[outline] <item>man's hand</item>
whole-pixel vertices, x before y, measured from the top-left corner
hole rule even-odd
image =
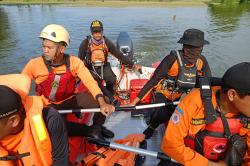
[[[208,161],[208,162],[207,166],[227,166],[227,164],[223,161],[216,162]]]
[[[112,105],[106,103],[103,97],[100,97],[96,100],[98,100],[100,108],[101,113],[105,116],[107,116],[111,114],[111,113],[115,111],[115,107]]]
[[[138,64],[134,64],[133,66],[133,70],[134,69],[140,72],[141,74],[142,72],[142,66]]]
[[[84,58],[84,61],[86,66],[91,65],[91,56],[88,52]]]
[[[132,106],[136,106],[136,105],[140,100],[137,96],[133,101],[127,104],[121,106],[127,107]]]

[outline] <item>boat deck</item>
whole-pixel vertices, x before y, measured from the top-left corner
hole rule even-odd
[[[145,119],[142,117],[131,117],[131,112],[114,112],[111,116],[107,118],[105,125],[108,129],[112,130],[115,134],[115,138],[113,139],[121,139],[125,137],[129,134],[136,133],[141,133],[147,128],[147,124],[145,123]],[[162,138],[164,132],[164,128],[163,126],[159,126],[155,132],[151,139],[147,140],[147,149],[149,150],[156,151],[160,151],[160,147]],[[146,156],[146,160],[143,165],[144,166],[151,166],[156,165],[160,161],[154,157]]]

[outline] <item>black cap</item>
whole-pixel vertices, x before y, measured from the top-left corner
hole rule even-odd
[[[90,26],[90,28],[91,32],[96,31],[103,31],[103,25],[101,21],[97,20],[96,20],[92,22]]]
[[[3,85],[0,85],[0,115],[0,119],[9,115],[13,113],[18,111],[18,110],[22,105],[21,97],[15,92],[15,91],[8,87]]]
[[[246,94],[250,94],[250,62],[242,62],[244,63],[240,63],[233,66],[228,69],[223,76],[222,79],[223,86],[226,87],[234,89],[239,93]]]
[[[196,47],[200,47],[206,44],[209,44],[209,42],[204,39],[204,32],[197,29],[187,29],[183,34],[182,38],[179,38],[181,39],[177,42],[179,43],[187,45],[195,46]]]

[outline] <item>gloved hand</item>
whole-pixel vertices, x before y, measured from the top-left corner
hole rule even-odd
[[[141,75],[142,73],[142,66],[138,64],[134,64],[133,67],[133,69],[137,70]]]
[[[90,66],[91,66],[91,62],[92,64],[91,59],[91,54],[87,53],[85,57],[84,58],[85,65]]]

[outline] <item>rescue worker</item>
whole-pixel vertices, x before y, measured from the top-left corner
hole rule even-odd
[[[157,85],[155,97],[155,103],[168,103],[179,100],[182,94],[190,91],[195,86],[198,76],[205,76],[210,77],[211,73],[210,68],[205,57],[201,53],[205,44],[209,44],[209,42],[204,39],[204,32],[197,29],[187,29],[184,33],[182,37],[178,42],[183,44],[183,49],[176,51],[171,51],[170,54],[165,57],[156,69],[152,77],[141,90],[137,97],[128,105],[136,105],[147,94]],[[151,114],[148,128],[143,132],[145,134],[145,138],[148,139],[152,136],[155,129],[162,123],[168,121],[174,110],[176,106],[172,105],[168,105],[168,106],[155,109],[155,111]]]
[[[91,23],[90,27],[91,35],[86,37],[82,42],[79,47],[78,57],[83,61],[90,71],[93,76],[98,82],[99,86],[102,90],[104,94],[108,97],[114,102],[115,99],[113,98],[114,92],[114,88],[116,81],[116,76],[112,70],[109,62],[107,61],[108,53],[110,53],[114,56],[120,61],[124,64],[131,68],[133,67],[133,68],[137,70],[141,70],[141,65],[135,64],[128,58],[122,54],[108,38],[103,35],[103,25],[101,21],[97,20],[96,20]]]
[[[69,46],[70,40],[69,34],[65,28],[60,25],[50,24],[45,27],[41,32],[40,37],[42,40],[43,54],[30,60],[23,69],[22,73],[28,75],[33,80],[35,80],[36,86],[36,94],[43,97],[45,104],[58,110],[63,109],[92,108],[100,107],[101,113],[95,113],[93,120],[93,127],[89,128],[88,126],[80,125],[78,123],[66,122],[68,130],[69,136],[86,136],[87,132],[82,132],[88,130],[99,130],[101,127],[102,136],[110,138],[114,137],[114,133],[104,127],[105,117],[112,113],[114,111],[114,107],[106,102],[101,91],[89,71],[80,59],[72,55],[65,54],[66,47]],[[80,78],[83,83],[89,90],[91,94],[85,93],[75,93],[75,88],[76,78]]]
[[[161,148],[163,152],[179,163],[185,165],[213,166],[234,165],[234,164],[229,163],[222,162],[230,151],[230,146],[234,145],[246,144],[246,151],[240,150],[234,151],[242,153],[243,151],[242,157],[236,157],[236,160],[241,162],[235,165],[250,165],[250,159],[249,154],[250,146],[249,142],[250,138],[249,128],[250,106],[250,62],[243,62],[230,67],[225,73],[222,78],[222,85],[218,87],[214,87],[211,89],[206,86],[203,86],[212,93],[209,98],[204,97],[203,89],[196,89],[183,98],[172,115],[163,138]],[[206,118],[212,116],[208,112],[208,108],[205,101],[204,100],[209,99],[215,112],[215,119],[209,123]],[[232,138],[240,135],[240,138],[247,138],[242,142],[236,142],[237,138],[232,141]],[[232,155],[237,155],[232,151]],[[240,116],[239,114],[243,114],[245,116]],[[231,135],[228,135],[228,130]]]
[[[0,166],[20,166],[25,165],[29,166],[33,165],[40,166],[66,166],[71,165],[69,162],[69,152],[67,130],[64,121],[59,113],[54,110],[49,111],[43,108],[43,103],[40,96],[28,96],[31,81],[28,76],[17,74],[13,74],[9,75],[0,75],[0,126],[1,130],[0,135]]]

